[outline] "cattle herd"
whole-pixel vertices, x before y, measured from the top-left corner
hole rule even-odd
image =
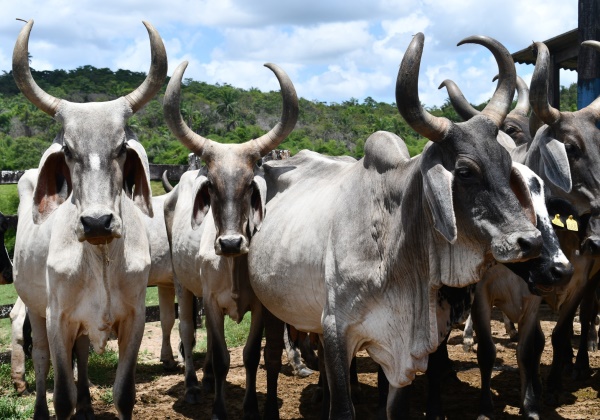
[[[288,159],[262,162],[294,129],[300,112],[293,83],[279,66],[266,64],[280,82],[283,108],[280,122],[265,135],[242,144],[222,144],[200,136],[187,126],[180,114],[180,86],[187,61],[175,70],[164,96],[164,116],[170,131],[203,163],[183,175],[178,185],[161,197],[151,197],[147,155],[126,121],[161,90],[167,75],[167,55],[159,33],[145,21],[151,44],[151,67],[146,79],[134,92],[109,102],[80,104],[56,98],[41,89],[31,76],[27,52],[33,19],[21,29],[13,53],[13,75],[20,90],[33,104],[59,122],[62,128],[36,169],[27,170],[19,182],[18,224],[13,266],[4,251],[0,256],[2,283],[13,281],[20,298],[13,310],[13,381],[18,392],[25,391],[23,325],[26,313],[32,328],[36,399],[34,418],[49,418],[45,381],[51,362],[54,370],[54,411],[58,419],[94,417],[87,373],[89,348],[103,352],[111,335],[117,336],[119,359],[112,395],[120,419],[131,418],[135,402],[135,367],[144,330],[146,286],[158,284],[164,337],[161,360],[168,369],[177,365],[168,339],[174,321],[173,298],[178,295],[186,403],[198,403],[205,389],[214,389],[213,419],[227,418],[224,390],[230,359],[224,336],[225,314],[237,321],[251,311],[251,325],[243,356],[246,378],[244,418],[278,418],[277,385],[288,324],[300,331],[318,334],[319,366],[323,387],[323,418],[353,419],[353,356],[362,349],[379,365],[380,417],[406,418],[410,401],[407,391],[417,372],[426,372],[429,380],[428,418],[444,418],[440,382],[449,362],[445,348],[451,328],[467,319],[465,345],[472,343],[472,330],[478,335],[477,356],[481,373],[480,419],[493,417],[490,381],[495,354],[490,328],[491,307],[496,306],[520,329],[517,356],[521,380],[520,412],[527,418],[539,418],[541,403],[559,404],[563,369],[569,365],[578,377],[589,375],[588,346],[598,346],[593,323],[600,266],[600,98],[577,112],[560,112],[548,102],[550,55],[543,42],[532,45],[537,57],[530,89],[517,75],[511,55],[496,39],[474,35],[459,42],[480,44],[492,53],[498,65],[497,89],[483,111],[474,110],[451,79],[443,82],[463,123],[431,115],[419,101],[418,82],[424,35],[416,33],[406,50],[398,74],[395,94],[399,113],[418,134],[430,140],[422,154],[411,158],[403,140],[391,132],[377,131],[366,140],[364,158],[331,157],[305,150]],[[550,375],[542,382],[538,371],[544,343],[538,312],[543,299],[560,315],[552,335],[553,359]],[[194,342],[194,295],[204,299],[208,348],[200,383],[191,357]],[[265,407],[260,411],[255,386],[264,331],[267,383]],[[573,317],[580,306],[581,342],[573,365]],[[581,47],[600,49],[600,42],[585,41]],[[515,90],[518,94],[517,107],[510,112]]]

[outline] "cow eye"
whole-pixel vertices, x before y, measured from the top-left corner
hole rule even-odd
[[[568,157],[573,159],[577,159],[580,155],[580,151],[578,147],[575,145],[571,143],[565,143],[565,149]]]
[[[512,126],[507,126],[505,130],[505,133],[509,135],[516,133],[516,128]]]
[[[66,158],[72,158],[72,154],[68,146],[65,144],[63,147],[63,152]]]
[[[464,167],[460,167],[462,168],[457,168],[455,172],[458,177],[465,180],[471,179],[474,177],[474,173],[470,168]]]
[[[121,146],[120,151],[119,149],[119,154],[120,156],[126,153],[127,149],[127,143],[124,141]]]

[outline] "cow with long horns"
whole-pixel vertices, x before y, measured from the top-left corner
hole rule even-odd
[[[462,287],[477,281],[494,259],[503,262],[522,261],[539,255],[542,244],[540,233],[534,226],[535,219],[528,189],[518,169],[514,168],[509,155],[496,141],[498,129],[509,110],[516,84],[514,64],[508,52],[496,41],[483,37],[470,37],[460,43],[480,43],[491,50],[500,68],[499,88],[481,115],[465,123],[456,123],[429,114],[420,104],[417,85],[424,35],[415,35],[402,60],[396,87],[396,98],[399,111],[412,128],[432,141],[421,155],[411,159],[403,141],[393,133],[381,132],[372,133],[365,145],[365,158],[353,163],[304,151],[289,160],[264,164],[270,200],[267,206],[268,216],[254,239],[248,256],[252,288],[264,305],[277,317],[301,330],[322,334],[326,369],[331,396],[330,419],[355,417],[350,395],[348,369],[353,355],[363,348],[381,365],[390,383],[390,407],[398,394],[398,389],[410,383],[418,371],[426,371],[428,356],[443,340],[449,327],[448,314],[436,291],[443,285]],[[276,342],[269,353],[268,369],[280,367],[282,342]],[[282,337],[281,330],[266,336],[268,345],[270,336]]]
[[[248,418],[258,417],[258,403],[256,397],[256,373],[259,361],[262,332],[262,305],[255,296],[249,284],[246,260],[250,239],[261,227],[265,215],[266,185],[257,161],[279,145],[294,128],[298,115],[298,100],[292,83],[284,71],[274,64],[265,64],[275,74],[280,84],[283,103],[281,121],[265,135],[241,144],[220,144],[192,132],[183,121],[180,112],[180,85],[187,62],[177,68],[168,85],[164,101],[165,118],[172,133],[204,162],[202,169],[187,172],[182,176],[180,182],[169,194],[164,203],[165,220],[171,248],[176,288],[180,311],[180,334],[184,349],[185,369],[186,401],[194,403],[201,397],[192,357],[193,328],[192,317],[192,295],[203,297],[206,317],[208,347],[203,380],[204,387],[215,388],[215,400],[212,418],[226,418],[223,393],[230,360],[223,329],[224,316],[228,315],[239,322],[248,310],[252,313],[250,332],[244,352],[244,363],[247,375],[244,411]]]
[[[42,158],[38,169],[27,171],[19,181],[19,219],[15,246],[14,267],[15,287],[28,308],[33,332],[33,357],[36,376],[36,398],[34,418],[48,418],[45,383],[51,358],[54,371],[54,406],[57,418],[66,420],[76,411],[78,417],[91,418],[93,414],[87,376],[87,362],[90,343],[99,352],[103,351],[112,332],[118,336],[119,360],[113,391],[114,401],[120,418],[131,418],[135,400],[134,372],[145,323],[145,293],[150,265],[149,244],[141,215],[152,215],[148,161],[144,150],[126,124],[128,119],[159,91],[166,77],[167,57],[160,35],[149,23],[144,22],[150,38],[152,63],[145,81],[130,94],[111,101],[99,103],[74,103],[54,97],[43,91],[32,78],[28,60],[28,40],[33,23],[31,19],[20,32],[13,52],[13,74],[18,87],[30,101],[61,124],[61,130]],[[79,377],[75,385],[71,362],[75,350]]]

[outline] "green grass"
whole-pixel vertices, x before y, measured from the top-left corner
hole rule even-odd
[[[22,397],[17,398],[9,396],[0,396],[0,418],[9,420],[24,419],[29,419],[33,417],[35,398],[34,396]]]

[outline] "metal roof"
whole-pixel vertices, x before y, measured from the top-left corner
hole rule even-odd
[[[561,69],[570,70],[577,70],[577,61],[579,50],[578,29],[574,29],[544,41],[556,63]],[[535,65],[536,58],[531,45],[512,54],[515,63],[524,64],[531,64]]]

